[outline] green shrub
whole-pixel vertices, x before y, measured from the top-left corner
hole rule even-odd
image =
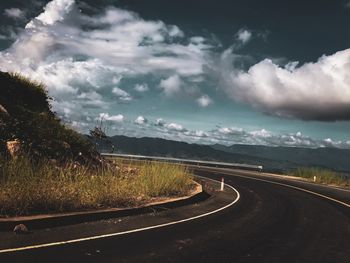
[[[80,162],[88,163],[89,162],[98,162],[99,155],[90,142],[84,137],[61,123],[59,118],[51,111],[50,99],[43,84],[31,80],[17,74],[12,74],[0,72],[0,103],[7,111],[8,115],[4,114],[0,115],[0,154],[5,152],[5,145],[7,141],[15,139],[20,140],[24,152],[29,152],[33,157],[38,159],[43,156],[64,161],[70,159],[79,159]],[[84,158],[79,158],[81,152]]]

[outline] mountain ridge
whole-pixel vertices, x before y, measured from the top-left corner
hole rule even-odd
[[[205,145],[183,142],[160,138],[144,137],[139,138],[120,135],[110,136],[107,140],[94,141],[98,144],[98,149],[102,152],[111,152],[111,145],[114,145],[115,153],[143,155],[156,156],[213,161],[217,161],[258,165],[262,165],[265,171],[274,172],[286,172],[301,167],[317,167],[329,169],[341,172],[350,173],[350,163],[347,156],[350,156],[350,150],[333,148],[321,148],[311,149],[311,148],[271,146],[234,144],[230,146],[226,146],[218,144],[210,145]]]

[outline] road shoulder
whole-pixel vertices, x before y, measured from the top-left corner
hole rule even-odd
[[[125,216],[109,219],[64,226],[60,226],[49,228],[35,230],[26,235],[15,235],[12,231],[0,232],[0,253],[7,249],[16,249],[8,251],[14,252],[18,248],[35,248],[35,246],[43,247],[48,244],[49,246],[54,245],[62,245],[66,243],[87,241],[91,239],[101,238],[109,236],[126,234],[136,232],[158,227],[165,227],[172,224],[175,224],[197,219],[202,215],[206,215],[226,207],[238,199],[238,193],[232,188],[226,186],[224,191],[219,191],[220,187],[220,183],[207,179],[202,178],[196,180],[203,185],[204,190],[209,192],[210,196],[203,201],[193,202],[192,204],[171,209],[165,206],[159,206],[151,211],[139,215]]]

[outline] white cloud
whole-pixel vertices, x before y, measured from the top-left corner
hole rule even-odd
[[[180,27],[178,27],[174,25],[170,27],[169,31],[169,35],[172,37],[184,37],[184,35],[183,31],[178,28]]]
[[[121,76],[113,76],[112,81],[113,84],[115,85],[119,84],[121,80]]]
[[[190,130],[186,130],[182,133],[188,138],[189,138],[189,142],[195,142],[202,143],[208,141],[208,137],[209,135],[208,133],[201,130],[196,130],[192,131]]]
[[[107,113],[100,113],[99,115],[99,119],[98,117],[97,120],[108,121],[115,122],[120,123],[118,122],[123,122],[124,120],[124,116],[122,114],[114,115],[111,116]]]
[[[115,87],[112,89],[112,93],[118,97],[118,99],[122,100],[123,101],[131,101],[132,99],[131,95],[127,92],[117,87]]]
[[[234,46],[223,53],[219,62],[212,52],[213,46],[205,38],[198,36],[187,37],[177,26],[168,25],[161,21],[144,20],[136,13],[113,7],[109,7],[99,13],[86,15],[80,12],[74,0],[53,0],[47,4],[42,13],[30,21],[17,37],[11,47],[0,52],[0,71],[16,71],[47,84],[50,95],[55,98],[54,109],[61,115],[67,115],[64,109],[71,109],[70,115],[78,119],[78,114],[98,107],[102,108],[95,112],[107,111],[108,103],[112,91],[120,100],[129,101],[133,98],[128,92],[118,87],[121,79],[144,77],[148,75],[156,75],[157,79],[162,79],[159,85],[166,96],[171,97],[183,91],[187,92],[191,87],[185,89],[184,84],[196,80],[203,82],[203,77],[207,67],[214,69],[216,74],[220,74],[225,91],[232,99],[246,103],[263,112],[274,115],[309,120],[333,121],[334,120],[350,120],[350,49],[338,52],[329,56],[323,56],[316,62],[298,66],[297,62],[288,63],[285,67],[281,67],[271,60],[266,59],[254,65],[246,72],[232,67],[233,62],[243,57],[232,53]],[[237,39],[243,45],[252,39],[252,32],[246,29],[242,29],[236,35]],[[203,106],[208,105],[208,100],[202,99],[196,102]],[[5,13],[16,15],[21,14],[17,9]],[[86,94],[93,95],[100,94],[99,98],[89,99]],[[193,97],[198,98],[201,93],[197,92]],[[147,90],[139,86],[134,89]],[[0,34],[0,38],[7,37]]]
[[[97,100],[101,100],[102,98],[102,96],[96,92],[94,91],[90,92],[83,92],[77,96],[78,99],[82,99]]]
[[[165,121],[161,118],[158,118],[156,121],[156,126],[164,126],[165,125]]]
[[[18,8],[9,8],[4,10],[4,14],[9,17],[15,19],[21,19],[25,18],[25,12],[22,10]]]
[[[41,25],[39,24],[46,25],[52,25],[57,22],[63,21],[66,17],[72,10],[74,8],[75,2],[74,0],[55,0],[50,2],[44,7],[44,12],[40,14],[26,25],[27,30],[28,29],[33,28],[37,28]]]
[[[146,118],[142,116],[138,116],[135,120],[134,123],[139,124],[137,125],[141,125],[147,123],[148,121]]]
[[[233,99],[237,101],[241,101],[251,105],[257,109],[272,115],[310,120],[332,121],[339,120],[350,120],[350,49],[348,49],[329,56],[322,56],[316,63],[307,63],[297,68],[297,62],[288,63],[284,68],[277,65],[268,58],[254,65],[246,72],[235,69],[227,69],[227,61],[232,59],[232,53],[228,52],[222,55],[223,64],[220,71],[227,94]]]
[[[161,21],[148,21],[143,19],[136,13],[113,7],[109,7],[99,13],[86,15],[80,12],[74,0],[53,0],[46,5],[43,12],[31,20],[16,38],[11,47],[0,52],[0,71],[16,71],[35,79],[43,82],[47,85],[50,95],[56,99],[55,110],[63,108],[58,105],[64,101],[75,102],[79,94],[97,91],[104,96],[101,100],[109,100],[106,94],[113,92],[122,100],[127,101],[132,99],[129,93],[116,87],[122,78],[134,78],[151,74],[163,79],[172,76],[184,78],[194,77],[203,74],[204,68],[208,62],[206,58],[211,46],[201,42],[191,42],[177,26],[167,25]],[[165,92],[169,95],[175,89],[170,88]],[[145,91],[147,86],[138,89]]]
[[[207,95],[202,95],[201,97],[197,99],[197,101],[198,105],[202,107],[206,107],[213,103],[212,99]]]
[[[254,137],[257,137],[268,138],[272,136],[272,134],[268,131],[264,129],[260,129],[262,130],[253,131],[249,133]]]
[[[181,124],[175,123],[168,123],[170,124],[166,124],[166,128],[172,131],[175,131],[182,132],[186,130]]]
[[[181,92],[181,88],[183,84],[182,81],[178,75],[173,75],[166,79],[161,80],[159,87],[163,89],[164,94],[168,97],[172,97],[172,96],[177,94]]]
[[[153,123],[158,129],[158,130],[163,132],[164,133],[168,133],[179,132],[181,133],[189,131],[187,129],[183,127],[183,125],[173,122],[169,123],[165,122],[162,118],[158,118],[155,123]]]
[[[107,104],[103,99],[102,95],[94,91],[88,91],[86,92],[81,92],[81,93],[77,95],[77,100],[74,100],[74,102],[86,108],[92,107],[93,108],[106,108]]]
[[[317,148],[322,147],[332,147],[350,149],[350,141],[336,141],[331,138],[321,139],[317,139],[307,136],[300,132],[290,133],[275,133],[266,129],[261,129],[248,131],[239,127],[219,127],[209,131],[197,130],[191,130],[178,123],[174,122],[167,123],[162,119],[157,119],[155,122],[149,121],[143,116],[139,116],[134,121],[137,125],[128,126],[128,123],[117,126],[111,126],[112,130],[116,130],[119,134],[123,134],[129,136],[143,137],[145,136],[163,138],[171,140],[183,141],[191,143],[210,144],[214,144],[216,143],[226,145],[240,144],[255,145],[278,146],[295,147]],[[79,125],[82,127],[88,126],[86,124]],[[107,114],[107,119],[113,118]],[[83,124],[87,120],[81,120]],[[104,116],[105,114],[100,114],[100,116]],[[100,118],[96,118],[96,120],[100,120]]]
[[[85,122],[83,122],[73,121],[70,125],[74,128],[75,128],[79,130],[81,130],[89,127],[89,124]]]
[[[300,147],[306,147],[313,148],[329,146],[347,148],[343,142],[331,143],[330,144],[328,140],[328,146],[327,141],[314,139],[304,135],[300,132],[295,133],[279,134],[274,133],[265,129],[256,130],[250,131],[243,130],[242,128],[232,127],[233,128],[226,127],[222,127],[208,132],[209,136],[211,142],[215,143],[219,143],[227,145],[238,144],[260,145],[275,146]]]
[[[195,37],[191,37],[190,40],[191,42],[197,44],[201,44],[205,42],[205,38],[204,38],[200,36],[193,36]]]
[[[136,91],[143,93],[143,92],[147,92],[149,89],[147,84],[145,83],[141,84],[136,84],[134,88]]]
[[[350,150],[350,141],[335,141],[330,138],[324,139],[315,139],[305,135],[300,132],[292,133],[275,133],[266,129],[261,129],[249,131],[243,129],[239,127],[219,127],[209,131],[197,130],[191,130],[186,128],[182,125],[175,122],[167,123],[161,119],[157,119],[153,124],[148,126],[149,131],[141,130],[146,136],[159,137],[174,140],[185,141],[191,143],[212,144],[217,143],[225,145],[241,144],[256,145],[278,146],[293,147],[305,147],[309,148],[328,147],[346,148]]]
[[[218,132],[224,134],[228,135],[241,134],[244,132],[242,128],[232,127],[222,127],[218,129]]]
[[[237,32],[236,36],[239,41],[243,44],[245,44],[250,41],[252,37],[252,33],[249,31],[245,29],[241,29]]]
[[[201,130],[197,131],[195,131],[195,136],[198,137],[208,137],[209,136],[208,133]]]

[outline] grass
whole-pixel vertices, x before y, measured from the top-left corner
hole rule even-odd
[[[72,158],[76,158],[81,151],[82,155],[78,161],[83,164],[94,162],[95,166],[99,164],[99,155],[94,146],[87,138],[61,122],[61,121],[51,109],[51,99],[44,84],[34,81],[19,74],[13,73],[5,73],[0,71],[0,106],[6,110],[7,114],[0,114],[0,154],[7,155],[6,143],[15,140],[20,141],[21,151],[28,153],[34,158],[38,159],[44,157],[64,162]]]
[[[312,168],[308,168],[302,167],[304,168],[297,168],[297,169],[290,172],[289,175],[295,176],[308,179],[312,182],[314,180],[314,176],[316,176],[316,182],[326,184],[341,186],[349,187],[350,185],[350,177],[327,169],[311,167]]]
[[[167,163],[157,163],[143,162],[135,166],[131,163],[119,162],[93,170],[83,166],[78,166],[73,162],[69,162],[63,167],[59,167],[47,160],[42,160],[38,163],[34,163],[29,157],[20,157],[11,160],[0,158],[0,217],[75,211],[113,207],[127,207],[141,205],[159,198],[186,195],[193,186],[192,176],[185,167]]]

